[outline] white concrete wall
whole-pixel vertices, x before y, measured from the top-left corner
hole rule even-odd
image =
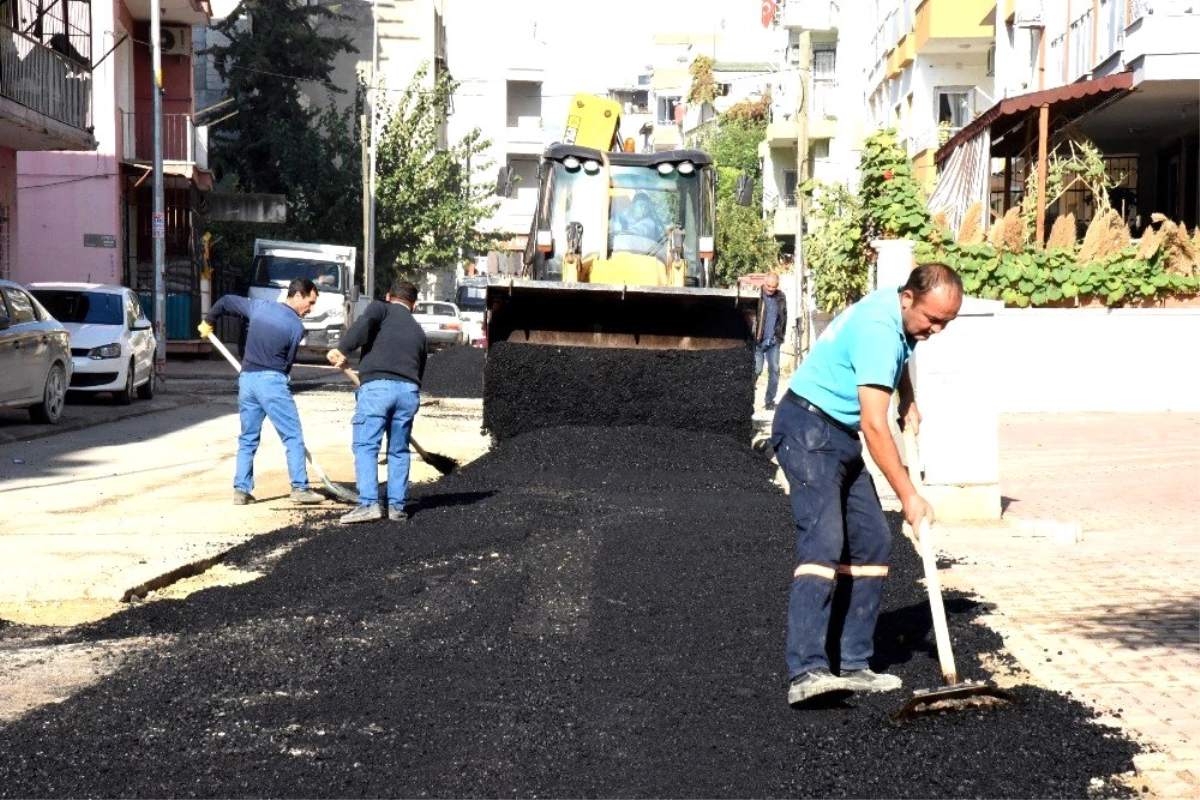
[[[1200,411],[1200,362],[1194,350],[1200,339],[1200,308],[1184,309],[1004,309],[996,317],[1001,343],[997,363],[1000,412],[1131,412]]]

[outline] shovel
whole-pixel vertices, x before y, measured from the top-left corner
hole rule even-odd
[[[900,724],[920,715],[955,710],[960,710],[1016,700],[1012,695],[989,682],[973,681],[959,681],[950,640],[935,556],[931,526],[926,518],[921,519],[918,532],[918,545],[922,559],[934,628],[936,645],[944,686],[926,690],[917,690],[909,701],[890,718],[894,724]],[[922,478],[918,463],[916,435],[908,426],[904,432],[904,442],[910,478],[919,492],[922,487]]]
[[[444,455],[427,452],[410,434],[409,443],[414,451],[428,464],[443,475],[448,475],[460,466],[459,462],[454,459]],[[357,374],[348,367],[344,366],[340,368],[356,386],[361,386],[361,382]]]
[[[359,500],[357,493],[332,481],[316,461],[306,447],[304,452],[306,459],[318,476],[325,488],[336,497],[348,503],[357,504]],[[213,333],[208,333],[207,338],[213,345],[240,374],[242,365]]]

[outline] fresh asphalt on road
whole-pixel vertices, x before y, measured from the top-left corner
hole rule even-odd
[[[1081,797],[1130,795],[1112,776],[1130,770],[1136,748],[1072,698],[1029,685],[1017,685],[1015,706],[952,712],[895,728],[888,719],[912,690],[940,684],[918,559],[893,518],[895,553],[877,634],[877,667],[902,677],[906,692],[852,698],[831,707],[795,711],[786,705],[781,650],[792,553],[788,500],[771,481],[774,467],[737,438],[665,427],[617,429],[578,426],[528,431],[511,437],[455,474],[416,489],[411,522],[338,527],[330,510],[235,549],[228,563],[266,572],[257,582],[205,591],[179,601],[150,603],[61,635],[62,642],[160,637],[98,684],[0,729],[0,796],[630,796]],[[961,676],[981,679],[1002,642],[973,620],[984,609],[966,596],[947,598]]]

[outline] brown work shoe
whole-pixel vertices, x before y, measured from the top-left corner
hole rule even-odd
[[[306,505],[311,504],[318,504],[324,502],[324,497],[314,492],[310,489],[292,489],[290,498],[293,502]]]
[[[235,490],[233,498],[233,504],[241,506],[255,503],[256,499],[251,494],[239,490]]]

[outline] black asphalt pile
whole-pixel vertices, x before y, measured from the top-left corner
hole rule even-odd
[[[753,352],[748,348],[691,351],[642,349],[566,347],[497,342],[490,347],[485,369],[484,426],[500,441],[538,428],[559,426],[656,427],[719,433],[750,440],[753,408]]]
[[[465,345],[442,349],[429,355],[422,383],[421,392],[433,397],[444,398],[481,398],[483,394],[483,379],[485,356],[485,349]]]
[[[773,467],[737,439],[666,429],[557,428],[515,437],[455,474],[419,489],[411,522],[299,528],[262,537],[235,551],[227,563],[268,572],[254,583],[205,591],[181,601],[149,603],[72,634],[73,640],[158,635],[160,644],[70,699],[0,729],[0,796],[327,797],[391,796],[852,797],[1091,797],[1123,794],[1114,784],[1090,782],[1131,769],[1134,745],[1095,723],[1085,707],[1068,697],[1023,685],[1016,706],[888,724],[906,693],[855,697],[836,707],[797,712],[786,705],[782,659],[785,607],[793,562],[787,499],[769,483]],[[940,679],[917,555],[899,534],[878,632],[879,667],[902,677],[908,689],[936,686]],[[979,658],[1001,646],[997,636],[971,621],[982,608],[964,597],[947,601],[962,676],[984,678]],[[276,563],[267,557],[290,546]]]

